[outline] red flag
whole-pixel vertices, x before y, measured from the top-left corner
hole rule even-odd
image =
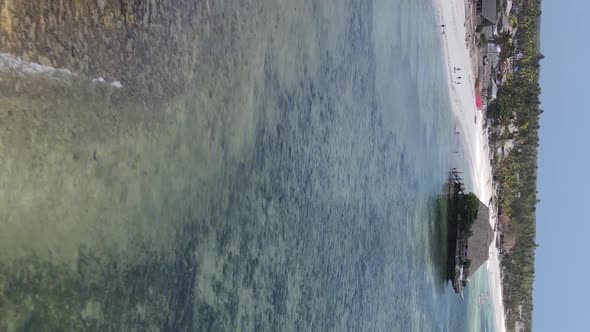
[[[478,95],[476,95],[475,100],[477,109],[480,110],[482,109],[482,104],[481,97]]]

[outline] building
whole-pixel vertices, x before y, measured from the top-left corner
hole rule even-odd
[[[494,239],[495,234],[490,221],[490,209],[478,199],[477,217],[471,225],[469,238],[465,237],[466,234],[460,223],[448,224],[452,227],[449,231],[449,246],[450,250],[449,257],[449,275],[452,279],[454,292],[463,294],[463,289],[467,284],[468,278],[472,276],[483,264],[489,257],[490,247]],[[463,216],[459,213],[456,218],[460,221]]]
[[[508,32],[512,34],[512,28],[509,21],[508,15],[504,14],[505,13],[500,13],[497,23],[497,32],[500,33]]]
[[[511,13],[513,5],[513,1],[511,0],[507,0],[506,3],[506,7],[504,8],[504,12],[507,16],[508,15]]]
[[[467,247],[466,258],[471,261],[468,277],[469,276],[473,275],[484,262],[488,260],[489,256],[489,249],[494,238],[494,232],[489,220],[489,208],[480,200],[479,205],[477,218],[471,228],[472,232],[472,236],[467,240]]]
[[[491,26],[497,24],[497,16],[498,16],[496,0],[478,0],[477,3],[478,25],[481,26]]]

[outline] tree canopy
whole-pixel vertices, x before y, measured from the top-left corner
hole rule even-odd
[[[507,128],[511,125],[518,129],[517,134],[511,134],[514,141],[514,147],[511,153],[497,162],[494,176],[499,185],[499,204],[504,214],[510,217],[512,230],[516,236],[516,243],[510,254],[502,259],[504,300],[507,314],[507,330],[513,331],[518,321],[524,323],[524,331],[532,331],[534,264],[536,241],[536,220],[535,215],[536,205],[539,201],[537,189],[537,164],[539,140],[539,117],[543,112],[540,106],[539,66],[543,57],[539,52],[539,29],[541,10],[540,0],[518,0],[513,3],[519,10],[516,18],[518,29],[514,37],[514,72],[499,89],[496,99],[489,106],[487,114],[495,120],[496,125]],[[522,319],[519,315],[518,306],[522,306]]]

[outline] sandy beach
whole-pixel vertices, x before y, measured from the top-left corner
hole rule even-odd
[[[439,25],[444,25],[441,35],[450,89],[449,93],[456,122],[456,130],[462,143],[463,152],[470,168],[471,180],[474,191],[483,202],[490,202],[493,192],[493,186],[487,132],[483,124],[484,118],[482,112],[477,109],[475,102],[474,83],[475,85],[474,60],[470,58],[470,47],[466,41],[467,28],[468,22],[465,17],[466,3],[462,0],[454,0],[446,1],[434,0],[435,7],[438,11]],[[490,296],[494,306],[495,324],[498,331],[506,331],[502,294],[499,256],[494,239],[490,247],[490,256],[486,271],[488,275],[490,288]],[[490,206],[492,213],[490,213],[490,223],[494,228],[496,218],[494,206]]]

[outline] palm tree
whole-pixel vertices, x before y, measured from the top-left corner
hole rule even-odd
[[[511,43],[512,37],[512,36],[509,31],[504,31],[490,40],[489,41],[497,45],[504,45],[508,43]]]

